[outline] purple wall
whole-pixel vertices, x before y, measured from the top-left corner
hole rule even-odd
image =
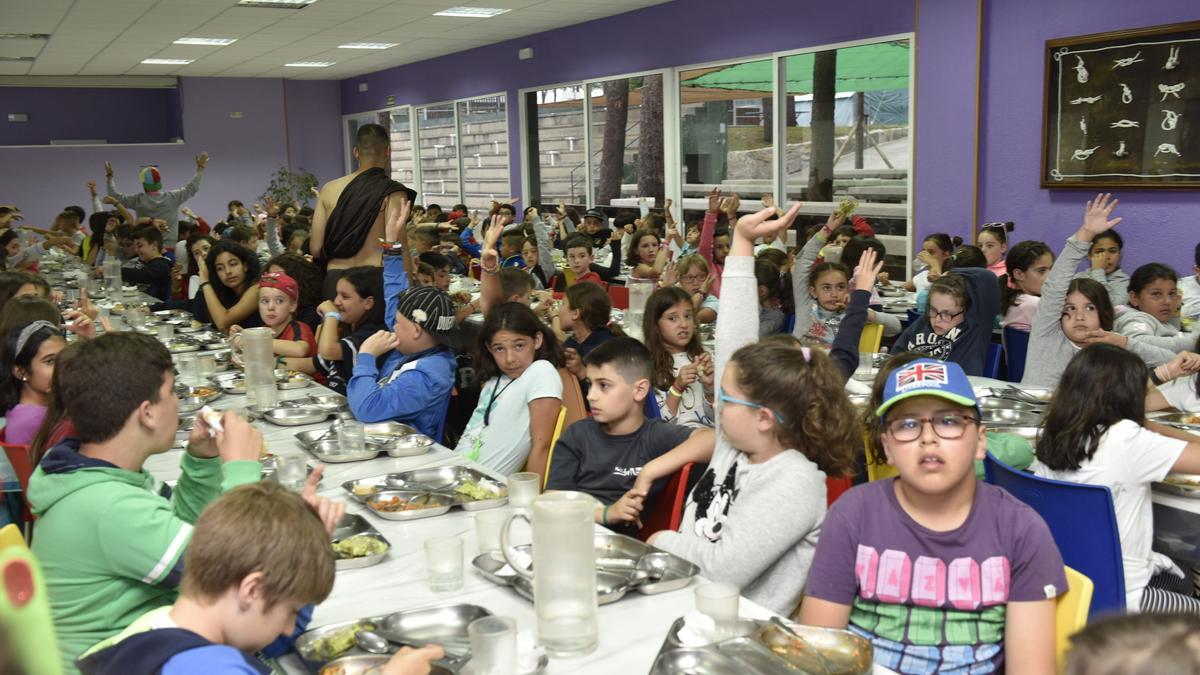
[[[1081,222],[1084,202],[1095,193],[1081,190],[1046,190],[1039,187],[1043,90],[1043,48],[1046,39],[1194,20],[1200,17],[1200,8],[1195,0],[1155,0],[1151,2],[1046,2],[1042,0],[996,0],[986,3],[982,112],[980,125],[981,155],[979,222],[1011,220],[1017,223],[1019,239],[1042,239],[1056,251]],[[1152,261],[1168,263],[1182,274],[1191,274],[1194,247],[1200,236],[1195,226],[1200,217],[1196,191],[1126,191],[1117,194],[1123,203],[1118,208],[1126,243],[1122,267],[1131,273],[1138,265]],[[952,203],[965,196],[947,192],[940,197]]]
[[[979,4],[962,0],[921,0],[918,7],[917,28],[914,165],[914,219],[918,239],[914,243],[919,249],[921,237],[934,232],[944,232],[970,239],[975,181],[974,158],[976,153],[974,120],[977,114],[976,100]]]
[[[342,174],[340,123],[337,107],[337,81],[288,83],[289,99],[287,105],[290,133],[285,134],[283,84],[280,79],[188,78],[181,80],[184,144],[76,147],[0,148],[0,203],[18,203],[31,225],[48,226],[54,214],[67,204],[87,205],[86,181],[93,180],[103,186],[103,161],[113,163],[118,188],[128,192],[140,189],[136,172],[141,164],[158,163],[167,189],[184,185],[195,172],[194,156],[205,150],[212,156],[198,195],[187,204],[212,223],[223,217],[227,201],[237,198],[250,205],[266,187],[274,170],[287,163],[287,138],[291,138],[292,168],[303,167],[314,172],[323,183]],[[241,111],[242,119],[229,118],[230,111]]]
[[[730,13],[730,3],[724,0],[678,0],[664,4],[451,55],[344,80],[342,84],[342,113],[347,114],[386,107],[386,96],[394,94],[396,105],[428,103],[504,91],[508,96],[512,193],[521,194],[521,174],[517,149],[519,119],[517,113],[517,89],[574,80],[748,56],[913,31],[915,5],[887,0],[853,0],[851,12],[844,3],[837,12],[818,8],[801,9],[794,0],[743,0],[737,3],[737,14],[750,22],[730,28],[722,22]],[[533,46],[536,58],[524,62],[517,59],[518,48]],[[358,84],[367,82],[370,90],[360,94]]]
[[[0,92],[0,145],[47,145],[52,139],[103,139],[111,143],[160,143],[168,141],[179,127],[178,90],[162,88],[150,89],[127,89],[3,87]],[[7,122],[8,113],[27,113],[30,121],[21,123]],[[119,114],[94,114],[105,106],[119,109]]]

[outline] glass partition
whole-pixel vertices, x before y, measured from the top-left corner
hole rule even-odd
[[[503,201],[510,197],[506,96],[500,95],[457,102],[460,144],[462,155],[462,185],[463,203],[471,209],[487,210],[493,200]]]
[[[450,103],[417,108],[419,147],[419,162],[421,182],[419,199],[424,206],[433,203],[439,204],[446,213],[455,205],[460,203],[460,193],[458,159],[458,135],[455,125],[455,105]]]

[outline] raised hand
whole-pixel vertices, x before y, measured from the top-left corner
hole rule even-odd
[[[754,241],[765,236],[782,232],[789,228],[800,211],[800,204],[796,203],[779,219],[767,220],[776,214],[774,209],[764,209],[737,219],[735,227],[735,240],[744,239],[750,246],[751,252],[744,255],[752,255],[752,246]]]
[[[412,207],[412,203],[403,192],[399,192],[400,198],[400,208],[396,211],[395,216],[385,223],[385,238],[391,242],[401,241],[404,233],[404,228],[410,216]]]
[[[87,185],[90,195],[93,197],[97,196],[96,184],[94,180],[87,181]]]
[[[111,163],[105,160],[104,164],[105,174],[106,178],[113,178],[113,169]]]
[[[268,218],[277,218],[280,210],[279,203],[272,198],[268,197],[264,199],[263,207]]]
[[[1111,229],[1121,222],[1121,216],[1110,220],[1110,215],[1118,204],[1119,200],[1112,198],[1110,193],[1098,194],[1095,200],[1089,200],[1086,205],[1084,221],[1079,233],[1085,234],[1086,238],[1077,237],[1084,241],[1090,241],[1098,235]]]
[[[677,271],[677,263],[671,261],[664,269],[659,278],[659,287],[667,287],[674,286],[678,280]]]
[[[105,195],[105,196],[101,198],[101,203],[109,205],[115,205],[119,202],[117,199],[109,195]]]
[[[730,193],[730,196],[721,201],[721,210],[725,212],[731,221],[736,220],[738,216],[737,213],[740,206],[740,199],[736,193]]]
[[[708,203],[707,210],[708,212],[717,213],[720,211],[721,199],[721,192],[719,187],[715,187],[707,194]]]
[[[878,276],[882,269],[885,261],[881,259],[877,261],[878,253],[872,248],[868,247],[863,253],[860,259],[859,264],[855,271],[855,286],[856,290],[872,291]]]
[[[846,221],[846,215],[839,210],[836,210],[831,213],[824,225],[824,231],[827,237],[831,235],[839,227]]]
[[[761,202],[764,208],[775,208],[776,205],[773,193],[765,192],[762,196]]]
[[[204,170],[209,159],[208,151],[204,151],[195,158],[197,170]]]

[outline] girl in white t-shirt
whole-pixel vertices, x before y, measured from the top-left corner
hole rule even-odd
[[[1054,262],[1053,252],[1044,242],[1028,240],[1014,245],[1009,251],[1006,260],[1006,274],[1000,278],[1001,296],[1001,327],[1011,326],[1021,330],[1030,331],[1037,309],[1043,284]]]
[[[924,239],[921,250],[917,256],[919,263],[923,265],[924,269],[914,275],[912,279],[903,285],[906,290],[912,292],[927,290],[933,281],[944,273],[948,260],[954,251],[956,241],[961,245],[961,238],[952,239],[949,235],[942,233],[936,233],[928,236]]]
[[[488,309],[478,344],[478,364],[482,386],[479,401],[456,447],[456,451],[505,476],[525,469],[545,476],[550,445],[562,403],[562,380],[556,368],[563,366],[563,349],[553,331],[539,320],[526,304],[508,302]]]
[[[1151,484],[1163,480],[1169,472],[1200,474],[1200,438],[1171,428],[1145,421],[1147,371],[1144,362],[1130,351],[1100,342],[1085,347],[1072,359],[1063,374],[1047,412],[1036,450],[1035,473],[1048,478],[1107,486],[1112,491],[1123,560],[1128,611],[1183,611],[1200,615],[1200,601],[1191,595],[1191,583],[1170,559],[1152,551],[1153,527]],[[1187,352],[1172,362],[1173,367],[1194,372],[1200,365],[1200,358]]]
[[[654,368],[654,394],[662,418],[689,427],[715,427],[712,401],[714,369],[710,355],[704,351],[695,321],[695,308],[692,296],[678,285],[657,289],[647,300],[643,322],[644,341],[651,354]]]

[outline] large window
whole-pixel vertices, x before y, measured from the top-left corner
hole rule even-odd
[[[391,128],[390,133],[390,146],[391,178],[415,189],[416,180],[414,166],[413,137],[411,126],[411,110],[408,106],[390,111]]]
[[[447,213],[452,206],[460,202],[458,136],[455,124],[455,107],[452,102],[417,108],[419,148],[419,163],[421,183],[420,197],[425,204],[438,203]]]
[[[460,132],[462,161],[462,184],[463,204],[472,209],[488,209],[493,200],[500,201],[509,199],[509,171],[506,96],[500,95],[458,102],[458,123]]]
[[[664,181],[664,115],[663,76],[660,72],[645,75],[579,83],[571,83],[530,91],[525,94],[526,128],[529,183],[534,190],[530,200],[549,206],[562,202],[580,209],[596,206],[634,206],[639,195],[661,207],[666,192]]]
[[[636,197],[646,197],[661,207],[665,196],[663,142],[663,78],[660,73],[643,76],[590,83],[592,180],[593,205],[606,206],[617,204],[630,205]]]
[[[774,190],[775,174],[772,121],[774,80],[773,76],[774,60],[755,61],[681,71],[679,75],[680,115],[681,183],[685,209],[703,209],[705,196],[713,187],[720,187],[723,193],[737,193],[743,201],[742,211],[755,210],[759,199]]]

